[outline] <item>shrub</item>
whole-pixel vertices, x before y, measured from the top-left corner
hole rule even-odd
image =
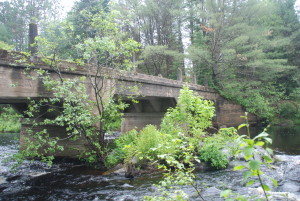
[[[136,141],[137,135],[138,132],[136,130],[132,130],[124,134],[114,141],[113,151],[109,154],[108,155],[105,161],[105,166],[109,168],[110,168],[118,164],[119,163],[123,162],[128,152],[126,148],[127,147],[131,145]]]
[[[226,155],[221,152],[217,145],[213,144],[207,144],[209,145],[204,145],[202,149],[200,151],[200,159],[205,161],[206,162],[207,162],[213,167],[217,169],[227,168],[226,167],[229,162]]]
[[[136,157],[140,160],[146,159],[155,158],[158,154],[156,149],[160,143],[162,143],[164,140],[161,133],[160,132],[156,127],[156,126],[151,125],[147,125],[143,130],[141,130],[134,143],[130,144],[131,145],[126,146],[128,155],[127,153],[126,161],[129,162],[134,158]]]
[[[165,115],[162,121],[161,130],[166,133],[173,134],[178,134],[176,133],[181,132],[188,136],[198,136],[204,134],[203,131],[212,125],[212,119],[214,115],[215,108],[213,106],[213,102],[208,100],[204,100],[199,96],[197,95],[191,90],[186,86],[185,86],[180,90],[180,94],[178,100],[178,105],[174,108],[170,108]]]
[[[283,103],[279,106],[279,110],[280,116],[287,118],[291,118],[295,117],[296,113],[297,115],[298,109],[295,104],[294,104],[291,102],[285,102]]]
[[[228,159],[229,157],[234,156],[235,152],[238,150],[239,146],[236,142],[236,140],[238,136],[237,132],[235,128],[231,127],[232,128],[226,128],[220,129],[220,131],[216,134],[212,136],[205,138],[201,147],[199,147],[199,158],[204,161],[209,163],[213,168],[219,169],[226,168],[229,162]]]

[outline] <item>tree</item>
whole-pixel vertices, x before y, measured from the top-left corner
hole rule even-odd
[[[40,49],[39,53],[43,59],[57,74],[59,79],[54,79],[47,75],[49,73],[42,71],[38,71],[45,87],[53,93],[54,98],[40,100],[37,102],[33,101],[33,105],[26,114],[31,117],[46,105],[50,105],[49,113],[54,110],[59,114],[54,117],[47,118],[41,122],[33,122],[37,125],[46,125],[48,124],[62,126],[66,126],[67,135],[65,139],[75,140],[83,137],[89,143],[89,149],[79,156],[88,162],[103,165],[106,157],[107,151],[104,139],[105,133],[112,131],[120,126],[122,114],[126,104],[118,100],[113,99],[113,94],[116,73],[111,70],[111,74],[104,74],[104,66],[120,70],[126,70],[132,66],[131,58],[135,52],[139,50],[139,44],[131,39],[126,38],[114,21],[115,17],[113,13],[106,13],[103,11],[92,16],[91,21],[91,28],[97,30],[93,37],[87,38],[76,46],[78,52],[82,54],[82,60],[78,61],[80,65],[84,61],[91,64],[86,66],[88,73],[86,77],[82,77],[80,80],[64,78],[58,65],[60,56],[56,50],[57,44],[42,38],[37,39]],[[59,142],[63,139],[51,136],[45,129],[39,132],[29,132],[30,136],[28,141],[29,145],[23,153],[24,157],[33,156],[45,157],[38,152],[38,148],[42,146],[46,147],[45,152],[51,155],[44,159],[51,162],[52,158],[53,151],[65,149]],[[87,80],[92,89],[92,97],[89,97],[86,93],[85,79]]]
[[[300,26],[299,19],[297,15],[294,7],[295,1],[293,0],[286,0],[284,1],[276,1],[276,8],[275,13],[277,17],[271,22],[273,32],[272,37],[278,41],[274,49],[270,49],[268,53],[271,55],[279,55],[283,58],[289,59],[288,60],[289,65],[297,66],[297,69],[292,69],[286,72],[282,73],[282,75],[278,78],[277,83],[282,85],[285,89],[285,95],[289,96],[291,95],[293,96],[298,93],[296,92],[300,86],[298,75],[300,63],[299,59],[299,48]],[[279,38],[284,38],[284,40],[282,39]],[[283,44],[285,45],[278,45]]]
[[[283,97],[285,89],[276,84],[276,80],[280,78],[283,74],[294,68],[288,65],[287,54],[282,50],[287,49],[290,39],[276,33],[274,27],[280,27],[273,24],[277,20],[276,10],[277,2],[267,1],[250,1],[222,0],[220,1],[205,1],[205,8],[202,12],[206,19],[202,20],[207,24],[200,24],[200,30],[195,32],[192,45],[189,50],[189,55],[193,62],[194,71],[203,73],[198,76],[202,83],[209,83],[227,97],[245,106],[248,110],[261,116],[269,118],[273,116],[276,109],[272,106]]]
[[[0,2],[0,21],[6,28],[8,32],[12,35],[10,43],[15,44],[15,49],[18,51],[22,51],[27,50],[28,44],[28,31],[29,23],[38,23],[43,24],[43,22],[48,21],[52,19],[56,19],[58,17],[58,13],[59,5],[60,1],[56,0],[14,0],[8,1]]]
[[[10,43],[11,41],[11,36],[8,30],[7,31],[7,27],[3,24],[0,24],[0,41],[7,42],[5,43]]]
[[[143,69],[143,67],[147,70],[145,70],[148,74],[157,75],[166,75],[170,78],[176,79],[177,74],[175,74],[174,70],[182,60],[183,58],[183,54],[173,50],[169,50],[167,46],[152,46],[148,45],[150,46],[146,46],[142,53],[140,57],[143,61],[143,65],[139,68]]]
[[[142,64],[138,67],[146,73],[150,73],[155,75],[160,74],[165,77],[174,78],[179,67],[184,71],[183,64],[183,57],[177,59],[173,56],[176,55],[183,54],[182,29],[183,1],[165,0],[166,1],[158,0],[147,0],[142,3],[136,0],[125,0],[121,1],[117,1],[117,5],[116,7],[122,15],[123,22],[130,22],[123,25],[124,29],[130,33],[132,38],[142,43],[145,52],[140,59],[144,59]],[[145,58],[145,56],[149,54],[150,47],[146,47],[151,45],[151,52],[155,49],[159,53],[159,59],[164,62],[160,62],[163,66],[158,67],[154,61],[150,58]],[[162,53],[162,46],[166,51]],[[172,55],[168,54],[171,52],[175,53]],[[163,68],[167,70],[157,70]],[[147,66],[145,69],[142,65]],[[139,58],[137,54],[137,60]]]
[[[87,38],[93,38],[97,32],[98,31],[94,29],[92,25],[92,20],[94,15],[100,12],[109,12],[108,4],[109,0],[103,0],[99,1],[95,0],[80,0],[82,1],[75,2],[75,3],[72,9],[68,14],[67,19],[72,25],[72,29],[70,30],[69,30],[74,38],[74,43],[77,44],[77,43],[82,41]]]

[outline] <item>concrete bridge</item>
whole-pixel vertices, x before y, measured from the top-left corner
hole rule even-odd
[[[135,95],[139,102],[134,104],[130,99],[122,98],[125,102],[129,103],[129,107],[125,111],[124,119],[122,123],[121,131],[124,132],[136,128],[141,128],[148,124],[159,125],[162,118],[168,107],[175,107],[180,90],[185,83],[160,77],[136,73],[122,73],[111,69],[103,68],[102,76],[105,75],[105,87],[113,87],[114,96],[126,97],[128,95]],[[17,52],[8,52],[4,50],[0,50],[0,104],[10,104],[20,113],[24,112],[27,108],[29,102],[28,98],[35,99],[46,98],[52,96],[50,92],[44,89],[41,79],[38,79],[35,69],[44,69],[49,71],[53,79],[57,79],[58,75],[37,57],[33,58],[29,57]],[[236,126],[244,122],[240,117],[245,111],[241,106],[226,100],[212,89],[207,87],[194,84],[189,84],[190,88],[196,92],[205,99],[214,101],[216,109],[216,115],[214,119],[214,127],[227,126]],[[78,78],[89,75],[93,75],[94,71],[87,71],[87,66],[80,66],[62,61],[58,64],[63,76],[69,78]],[[93,95],[90,82],[86,81],[87,92],[93,100]],[[51,128],[47,128],[55,132],[63,132],[63,128],[54,126]],[[31,126],[23,122],[21,134],[26,134],[26,128]],[[257,120],[252,114],[249,118],[251,124],[255,124]],[[75,146],[80,147],[82,142],[76,142]],[[136,91],[129,90],[135,86]],[[68,156],[73,154],[67,153],[62,154]]]

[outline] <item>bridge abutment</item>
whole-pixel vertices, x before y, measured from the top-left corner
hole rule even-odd
[[[62,151],[56,149],[55,153],[48,153],[44,151],[48,149],[47,145],[41,146],[38,150],[39,153],[45,155],[50,155],[54,154],[55,156],[60,157],[77,158],[81,154],[88,150],[89,145],[86,140],[82,137],[75,140],[71,140],[67,134],[66,127],[62,126],[54,125],[37,125],[37,123],[42,122],[46,119],[42,118],[37,118],[33,119],[29,118],[21,118],[20,145],[20,150],[23,150],[27,148],[32,144],[33,145],[39,139],[36,137],[32,137],[33,135],[38,136],[35,134],[41,133],[37,135],[49,135],[50,138],[59,138],[57,145],[65,147]],[[43,134],[43,130],[48,132]]]

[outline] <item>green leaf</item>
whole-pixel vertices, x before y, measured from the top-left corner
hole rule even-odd
[[[254,146],[255,141],[251,139],[245,139],[244,141],[250,146]]]
[[[275,188],[276,187],[278,186],[278,181],[275,179],[271,178],[271,179]]]
[[[265,191],[270,191],[270,189],[268,185],[264,184],[262,186]]]
[[[271,157],[267,155],[264,155],[263,157],[266,161],[268,163],[272,163],[273,161]]]
[[[244,148],[243,153],[247,156],[252,156],[254,151],[254,149],[255,148],[251,147],[248,146]]]
[[[272,144],[272,139],[267,137],[263,139],[268,142],[270,144]]]
[[[260,146],[262,147],[265,143],[261,141],[259,141],[255,143],[255,145]]]
[[[242,170],[242,169],[246,168],[246,166],[240,165],[241,166],[236,166],[234,167],[234,171]]]
[[[266,151],[270,154],[272,155],[273,154],[273,150],[270,148],[266,148]]]
[[[244,181],[248,179],[249,177],[253,176],[253,173],[251,171],[247,171],[243,173],[243,179]]]
[[[255,180],[252,180],[248,181],[246,185],[247,187],[253,184],[254,182],[255,184]]]
[[[242,123],[244,124],[240,124],[238,127],[238,131],[239,130],[244,127],[248,127],[248,124]]]
[[[259,170],[260,166],[262,163],[261,161],[253,160],[248,163],[250,168],[252,169],[250,170]]]
[[[260,138],[264,138],[269,136],[269,134],[263,131],[263,132],[258,135],[257,136],[252,139],[254,140]]]
[[[222,197],[226,198],[230,195],[232,194],[232,190],[225,190],[220,193],[220,197]]]

